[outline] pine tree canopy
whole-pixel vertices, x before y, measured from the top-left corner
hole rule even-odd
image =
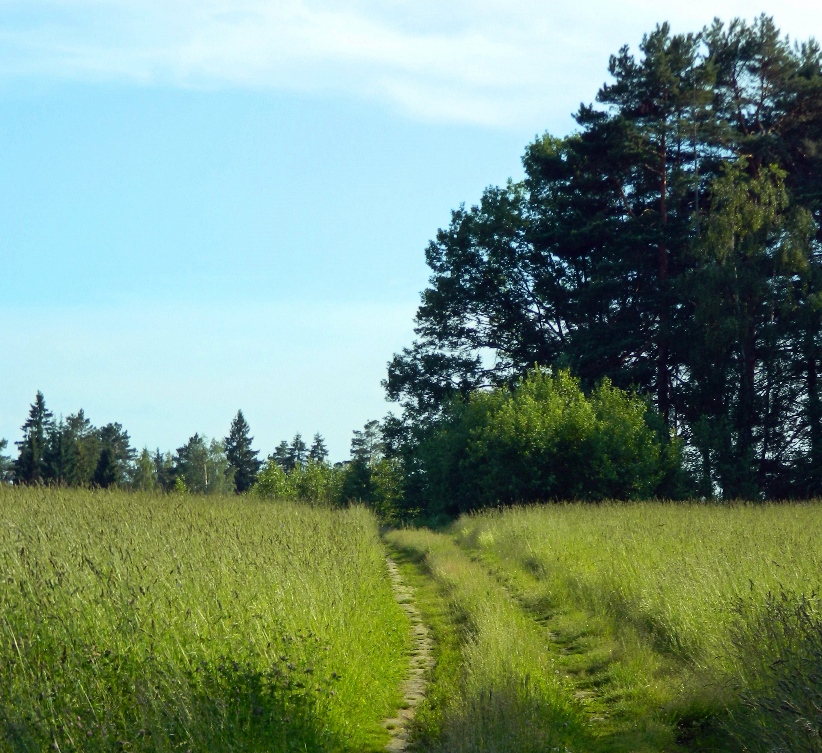
[[[637,56],[626,46],[609,60],[610,81],[576,115],[577,131],[566,138],[540,137],[525,149],[523,181],[486,189],[478,206],[459,208],[425,251],[432,274],[416,317],[417,340],[391,360],[385,385],[389,397],[403,407],[402,419],[388,423],[391,442],[404,441],[436,418],[449,401],[489,387],[514,385],[532,366],[569,367],[589,390],[606,376],[615,386],[648,395],[670,430],[685,441],[694,474],[704,495],[763,497],[808,496],[822,494],[822,410],[818,381],[822,327],[822,59],[817,43],[791,44],[765,16],[753,22],[714,23],[698,34],[675,35],[663,24],[644,37]]]

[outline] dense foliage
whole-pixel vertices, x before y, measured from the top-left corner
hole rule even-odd
[[[535,369],[515,389],[501,388],[473,393],[467,401],[455,401],[445,408],[443,418],[422,441],[417,453],[420,471],[424,479],[424,496],[428,512],[444,512],[452,515],[481,507],[513,504],[522,501],[551,500],[630,499],[654,497],[678,465],[677,444],[665,440],[647,424],[648,404],[604,382],[586,396],[566,370],[551,374]]]
[[[570,367],[588,390],[606,376],[616,386],[648,395],[669,427],[686,443],[686,454],[703,496],[748,497],[810,496],[822,493],[822,412],[818,380],[822,339],[822,56],[815,41],[796,45],[781,36],[770,18],[714,24],[699,34],[673,35],[665,24],[644,38],[637,58],[625,47],[609,61],[610,82],[601,88],[595,105],[579,108],[576,132],[564,138],[541,137],[526,148],[524,181],[486,190],[478,206],[457,209],[425,253],[432,275],[417,315],[417,341],[392,359],[386,383],[388,395],[403,407],[403,417],[391,427],[399,442],[409,442],[417,425],[435,420],[452,396],[513,383],[534,365]]]

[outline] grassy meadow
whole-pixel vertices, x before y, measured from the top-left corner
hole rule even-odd
[[[576,679],[577,695],[606,729],[629,725],[635,719],[655,719],[671,728],[671,741],[690,749],[822,751],[822,614],[817,596],[822,588],[822,506],[815,504],[753,505],[682,505],[645,503],[625,505],[558,505],[522,508],[465,516],[451,530],[457,543],[508,587],[529,614],[545,625],[567,671]]]
[[[336,510],[247,499],[0,487],[0,751],[364,751],[381,749],[388,737],[380,722],[398,707],[400,683],[407,669],[408,621],[391,594],[376,518],[364,508]]]

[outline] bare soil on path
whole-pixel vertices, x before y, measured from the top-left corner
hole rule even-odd
[[[412,641],[408,674],[402,686],[403,700],[400,708],[395,716],[384,721],[384,727],[390,731],[391,738],[385,749],[392,753],[399,753],[408,750],[409,744],[410,723],[413,719],[417,708],[425,696],[428,675],[434,664],[432,640],[428,629],[423,622],[414,601],[414,589],[403,581],[396,563],[389,558],[385,558],[395,598],[410,619]]]

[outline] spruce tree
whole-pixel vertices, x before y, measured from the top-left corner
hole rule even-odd
[[[175,485],[175,470],[173,456],[167,452],[164,454],[157,448],[153,457],[154,473],[157,482],[162,490],[168,492],[173,490]]]
[[[308,453],[309,460],[319,463],[324,463],[328,456],[328,451],[324,439],[318,431],[313,437],[313,441]]]
[[[78,484],[82,486],[91,486],[98,463],[101,449],[100,435],[98,430],[85,415],[81,408],[76,414],[69,415],[66,419],[66,426],[70,430],[77,452],[77,470]]]
[[[294,458],[289,444],[286,440],[282,440],[276,447],[270,458],[276,464],[287,473],[294,469]]]
[[[44,455],[44,479],[59,486],[77,486],[80,482],[78,459],[78,450],[76,438],[70,426],[61,418],[58,424],[52,426],[48,434],[46,447]]]
[[[16,443],[19,448],[19,455],[15,465],[15,479],[18,483],[29,484],[43,483],[45,473],[45,457],[48,435],[53,425],[53,414],[47,409],[42,392],[37,391],[34,403],[30,406],[29,417],[22,426],[23,440]]]
[[[225,441],[225,452],[229,466],[234,471],[234,484],[235,492],[239,494],[248,491],[255,483],[262,463],[258,458],[259,451],[251,449],[253,438],[250,434],[250,428],[240,409],[231,424],[229,434]]]
[[[93,484],[103,489],[116,486],[120,483],[122,479],[117,459],[114,450],[109,446],[103,446],[99,456],[98,463],[92,478]]]
[[[301,466],[305,464],[308,458],[308,448],[300,433],[297,433],[294,437],[289,448],[292,467]]]

